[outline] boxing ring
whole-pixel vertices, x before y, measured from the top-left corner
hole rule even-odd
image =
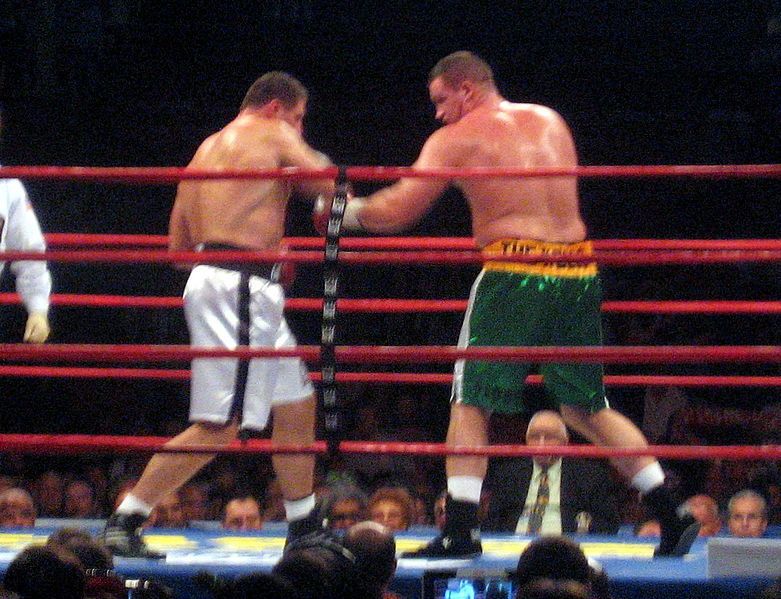
[[[652,366],[675,364],[780,364],[781,345],[701,345],[565,347],[472,347],[465,349],[442,345],[350,346],[334,344],[343,315],[354,313],[387,313],[392,314],[464,312],[466,300],[347,298],[338,295],[339,270],[353,266],[394,265],[478,266],[485,258],[470,239],[447,237],[339,237],[347,181],[382,181],[405,177],[677,177],[720,179],[781,177],[781,165],[702,165],[692,166],[580,167],[573,169],[443,169],[419,170],[397,167],[352,167],[305,171],[294,169],[216,172],[164,168],[0,167],[0,178],[61,179],[93,183],[172,184],[184,179],[229,178],[336,178],[337,196],[327,238],[287,237],[285,252],[216,251],[168,252],[162,235],[48,234],[46,253],[0,252],[0,260],[43,260],[66,263],[152,264],[229,262],[288,262],[298,265],[322,263],[325,281],[323,297],[287,298],[286,311],[322,313],[322,343],[285,350],[241,346],[234,349],[196,348],[180,345],[55,343],[44,346],[0,343],[0,377],[18,378],[188,381],[189,369],[169,367],[196,358],[298,357],[321,367],[310,375],[320,385],[325,438],[309,446],[273,444],[265,439],[238,440],[222,448],[187,445],[166,448],[166,437],[68,434],[0,434],[0,452],[64,455],[144,453],[167,451],[247,455],[278,452],[347,453],[438,456],[455,455],[523,456],[546,454],[598,458],[645,455],[674,459],[780,460],[781,445],[653,446],[638,448],[573,446],[546,448],[499,444],[481,448],[447,447],[441,443],[348,441],[340,438],[338,389],[348,384],[449,384],[453,376],[448,373],[365,371],[367,367],[431,364],[448,365],[461,358],[542,363],[563,361]],[[575,536],[588,555],[603,563],[616,597],[751,597],[773,577],[766,574],[714,575],[708,541],[699,538],[686,558],[651,560],[655,541],[624,537]],[[191,578],[202,569],[226,578],[257,569],[270,569],[281,555],[286,528],[270,522],[260,533],[230,533],[207,526],[182,530],[151,530],[144,535],[151,548],[168,552],[165,561],[117,559],[117,571],[130,578],[154,578],[171,586],[180,597],[209,597]],[[581,259],[607,266],[704,265],[781,262],[781,239],[597,239],[593,255]],[[512,569],[529,538],[516,535],[485,535],[483,556],[475,560],[401,560],[392,588],[410,598],[421,597],[421,582],[426,572],[459,568]],[[602,313],[645,314],[734,314],[769,315],[781,313],[781,300],[603,301]],[[781,387],[781,376],[618,374],[604,376],[606,386],[655,386],[765,388]],[[76,309],[180,309],[182,298],[167,296],[53,293],[52,306]],[[42,521],[35,530],[0,531],[0,570],[28,543],[43,542],[57,522]],[[397,536],[398,551],[413,550],[434,535],[434,529],[414,528]],[[545,262],[544,256],[502,256],[502,261]],[[1,293],[0,304],[19,304],[15,293]],[[541,385],[541,376],[529,375],[528,384]],[[97,533],[101,524],[90,521],[84,525]],[[154,369],[147,364],[170,365]]]

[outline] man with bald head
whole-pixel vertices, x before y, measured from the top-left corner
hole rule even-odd
[[[484,529],[533,535],[571,533],[615,534],[619,526],[619,515],[616,503],[616,489],[609,472],[603,464],[596,461],[546,455],[539,455],[532,458],[516,458],[495,460],[488,475],[488,485],[494,490]],[[569,435],[563,419],[556,411],[543,410],[533,415],[527,427],[526,442],[528,446],[555,446],[569,444]],[[544,510],[538,497],[546,496]]]

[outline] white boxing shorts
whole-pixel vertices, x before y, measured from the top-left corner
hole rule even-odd
[[[210,265],[197,265],[192,271],[184,291],[184,308],[192,347],[236,348],[242,340],[240,333],[243,317],[239,307],[241,280],[248,281],[248,325],[244,324],[244,335],[248,335],[248,345],[255,347],[287,348],[296,346],[296,341],[283,315],[284,293],[281,286],[264,278]],[[265,429],[272,406],[303,401],[315,393],[304,362],[298,358],[275,358],[253,359],[245,367],[246,381],[241,374],[240,360],[231,358],[197,358],[192,361],[191,394],[189,418],[191,422],[209,422],[223,424],[240,415],[240,427],[257,430]]]

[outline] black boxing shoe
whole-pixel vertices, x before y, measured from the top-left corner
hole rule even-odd
[[[285,546],[309,534],[317,532],[322,532],[323,528],[322,521],[319,515],[319,510],[316,506],[309,514],[303,518],[288,522],[288,527]]]
[[[688,514],[681,515],[683,516],[678,516],[676,521],[667,523],[667,524],[660,522],[661,536],[659,545],[654,552],[654,557],[681,557],[687,554],[694,542],[698,537],[701,525],[694,517]]]
[[[480,539],[480,532],[477,515],[478,504],[461,500],[456,500],[449,496],[446,500],[445,510],[446,515],[444,528],[441,535],[436,537],[424,547],[415,551],[402,553],[401,558],[427,558],[442,559],[451,558],[470,559],[482,555],[482,547]]]
[[[165,554],[150,550],[140,534],[141,528],[147,517],[140,513],[126,514],[113,513],[108,519],[104,529],[99,538],[114,556],[153,559],[165,559]]]
[[[687,554],[699,533],[700,524],[688,513],[678,508],[669,490],[663,486],[658,486],[642,496],[642,502],[659,522],[661,530],[660,543],[654,553],[654,557],[680,557]]]
[[[402,553],[401,558],[457,559],[470,559],[479,557],[482,553],[482,545],[478,535],[471,535],[467,537],[447,535],[443,534],[436,537],[425,546],[417,550]]]

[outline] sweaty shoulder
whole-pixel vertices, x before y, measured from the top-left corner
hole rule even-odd
[[[221,130],[208,137],[198,149],[191,164],[214,167],[241,168],[275,167],[280,164],[281,149],[291,142],[291,138],[297,135],[292,127],[275,119],[269,119],[240,115]]]

